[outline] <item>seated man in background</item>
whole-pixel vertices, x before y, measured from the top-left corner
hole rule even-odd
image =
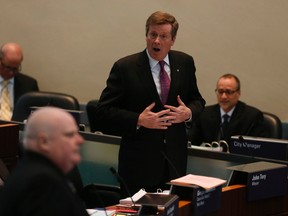
[[[239,100],[241,94],[240,81],[237,76],[230,74],[225,74],[219,78],[215,90],[217,97],[218,104],[211,105],[206,107],[191,129],[189,136],[192,145],[200,145],[203,143],[210,143],[214,141],[225,140],[229,145],[230,141],[230,137],[234,135],[241,135],[265,137],[265,131],[263,123],[263,113],[259,110],[240,101]]]
[[[5,43],[0,49],[0,119],[10,121],[12,116],[13,109],[19,97],[28,92],[35,91],[39,91],[38,85],[37,81],[33,78],[28,76],[21,73],[21,66],[23,59],[23,55],[21,47],[15,43]]]
[[[10,216],[15,215],[22,216],[26,215],[43,216],[88,216],[83,203],[77,195],[74,187],[67,178],[66,174],[74,168],[81,161],[80,151],[80,147],[83,142],[83,139],[78,132],[78,128],[74,119],[70,114],[65,111],[58,108],[48,107],[37,109],[28,119],[24,133],[24,145],[25,153],[14,170],[10,174],[0,192],[0,215]]]

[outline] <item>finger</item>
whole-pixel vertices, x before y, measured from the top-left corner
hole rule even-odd
[[[168,127],[172,125],[172,123],[170,122],[162,122],[159,126],[159,128],[163,129],[167,129]]]
[[[169,113],[170,111],[170,109],[165,109],[167,110],[162,110],[157,113],[157,116],[160,117],[165,115]]]
[[[165,108],[168,108],[170,111],[177,112],[177,107],[176,107],[169,105],[165,105]]]
[[[145,110],[150,111],[152,110],[155,105],[155,102],[153,102],[153,103],[149,105],[149,106],[145,108]]]
[[[163,115],[165,116],[161,116],[159,119],[160,122],[165,122],[173,120],[177,119],[176,118],[176,116],[174,115]]]
[[[180,105],[184,105],[185,106],[184,102],[181,100],[180,95],[177,96],[177,100],[179,104]]]

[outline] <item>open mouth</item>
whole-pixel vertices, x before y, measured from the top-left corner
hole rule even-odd
[[[161,50],[158,48],[153,48],[154,51],[159,52]]]

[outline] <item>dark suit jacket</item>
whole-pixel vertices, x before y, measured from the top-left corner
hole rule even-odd
[[[39,91],[39,89],[37,81],[33,78],[27,75],[20,73],[18,73],[14,78],[14,105],[15,105],[17,101],[20,97],[21,96],[26,93],[33,91]]]
[[[51,162],[46,158],[38,154],[31,152],[27,152],[27,153],[18,165],[16,169],[12,171],[0,193],[0,215],[11,216],[66,216],[88,216],[88,215],[81,201],[72,191],[67,182],[65,175]]]
[[[136,130],[138,118],[141,112],[151,103],[156,102],[153,112],[157,112],[164,109],[159,97],[152,75],[147,54],[145,50],[144,51],[121,59],[114,64],[112,68],[107,82],[107,86],[103,91],[98,103],[96,110],[96,119],[102,127],[98,129],[105,133],[118,135],[122,136],[122,141],[120,146],[118,171],[128,184],[138,184],[140,188],[158,183],[163,177],[164,173],[165,160],[161,151],[165,153],[180,175],[186,174],[187,154],[187,137],[185,131],[185,124],[183,123],[173,125],[166,130],[149,129],[142,127],[138,130]],[[181,52],[174,51],[170,51],[169,56],[171,71],[171,83],[170,90],[167,101],[168,105],[178,106],[177,95],[180,95],[181,99],[192,111],[194,120],[203,109],[205,102],[198,90],[196,82],[194,61],[192,57]],[[174,169],[169,163],[170,173],[170,178],[178,177]]]
[[[241,135],[254,136],[265,137],[265,130],[263,124],[263,113],[259,110],[240,101],[239,101],[236,106],[229,123],[228,131],[229,137],[236,135]],[[199,118],[195,123],[192,128],[190,136],[192,145],[199,145],[204,142],[210,143],[213,141],[218,141],[219,132],[220,128],[221,120],[220,107],[217,103],[216,105],[207,106],[201,114]],[[227,139],[227,143],[231,142]]]

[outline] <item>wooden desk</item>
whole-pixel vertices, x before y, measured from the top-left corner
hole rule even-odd
[[[18,160],[19,156],[19,126],[16,124],[0,124],[0,135],[1,139],[0,152],[0,157],[10,172],[13,168],[14,168]]]
[[[190,201],[180,200],[179,203],[178,215],[181,216],[188,216],[188,215],[190,216],[192,213],[191,214],[192,210],[192,203]]]
[[[207,216],[254,216],[277,215],[281,216],[288,215],[288,195],[276,197],[249,202],[248,203],[246,196],[246,186],[242,185],[234,185],[232,186],[224,187],[222,190],[222,196],[221,205],[220,209],[214,212],[204,215]],[[179,201],[179,216],[189,216],[193,215],[192,212],[192,203],[188,201]]]

